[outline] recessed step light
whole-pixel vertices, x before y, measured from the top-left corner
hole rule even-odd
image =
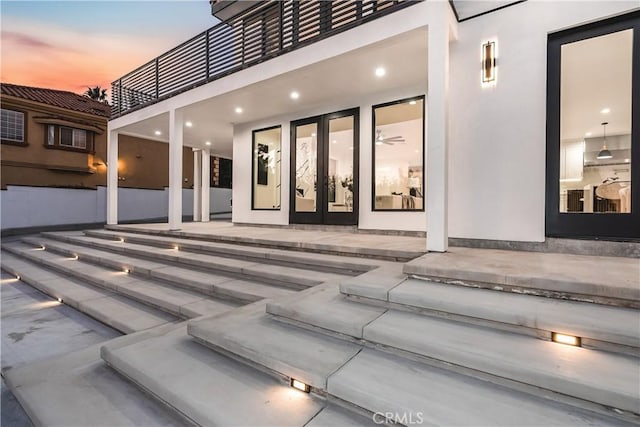
[[[310,392],[310,386],[298,380],[291,378],[291,387],[295,388],[301,391],[308,393]]]
[[[552,341],[558,343],[574,346],[581,347],[581,338],[576,336],[552,332]]]
[[[63,299],[59,297],[58,296],[57,300],[59,303],[63,303]]]

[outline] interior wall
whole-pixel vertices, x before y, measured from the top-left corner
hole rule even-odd
[[[294,115],[281,116],[249,123],[238,124],[234,126],[233,157],[234,161],[233,176],[233,208],[232,221],[238,223],[248,223],[285,225],[289,223],[290,154],[290,121],[356,107],[360,107],[360,150],[359,154],[360,166],[359,181],[360,189],[358,226],[362,229],[370,229],[416,231],[426,231],[426,212],[372,212],[372,149],[373,145],[372,124],[372,106],[383,103],[426,94],[426,82],[410,86],[372,95],[354,100],[338,100],[334,103],[311,109],[301,108],[300,112]],[[252,154],[252,130],[264,128],[278,125],[282,125],[282,149],[281,194],[282,206],[280,210],[268,211],[251,211],[251,192],[252,178],[251,174]]]
[[[638,7],[637,1],[604,1],[538,2],[528,1],[458,24],[458,40],[451,45],[450,74],[449,191],[449,237],[543,242],[545,238],[545,176],[546,70],[547,34],[553,32],[615,15]],[[481,44],[489,40],[497,40],[497,85],[483,88],[480,81]]]

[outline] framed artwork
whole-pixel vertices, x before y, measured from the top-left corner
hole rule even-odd
[[[258,144],[257,172],[257,185],[268,185],[268,167],[269,151],[269,147],[265,144]]]

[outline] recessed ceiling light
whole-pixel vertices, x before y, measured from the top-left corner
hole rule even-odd
[[[244,110],[240,107],[236,107],[235,110],[235,111],[237,114],[241,114],[243,111]]]
[[[610,108],[604,108],[600,111],[602,114],[606,114],[610,113],[611,109],[610,111]]]
[[[159,130],[157,130],[153,133],[156,133],[154,134],[158,136],[163,134],[162,133],[160,130]]]
[[[294,91],[290,93],[291,100],[292,99],[298,99],[300,95],[299,94],[297,91]]]
[[[386,72],[385,68],[381,67],[377,67],[375,70],[375,75],[378,77],[383,77],[386,73]]]
[[[333,140],[332,143],[335,144],[337,143],[337,140]]]
[[[194,126],[192,125],[194,124],[190,121],[186,121],[188,122],[185,122],[185,126],[190,127]]]
[[[585,136],[589,137],[592,136],[592,132],[587,132],[586,131]]]
[[[351,147],[350,145],[349,150],[353,150],[354,149],[352,145]]]
[[[210,146],[211,144],[211,142],[210,141],[206,141],[205,144],[205,145]]]
[[[412,100],[408,103],[411,105],[416,105],[417,102],[414,100]]]
[[[316,136],[316,133],[312,133],[311,135],[312,137]]]

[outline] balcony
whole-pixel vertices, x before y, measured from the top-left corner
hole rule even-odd
[[[286,0],[259,2],[246,13],[216,25],[123,76],[112,83],[112,118],[115,118],[270,59],[311,44],[416,3],[416,0],[319,1],[315,0],[303,1]]]

